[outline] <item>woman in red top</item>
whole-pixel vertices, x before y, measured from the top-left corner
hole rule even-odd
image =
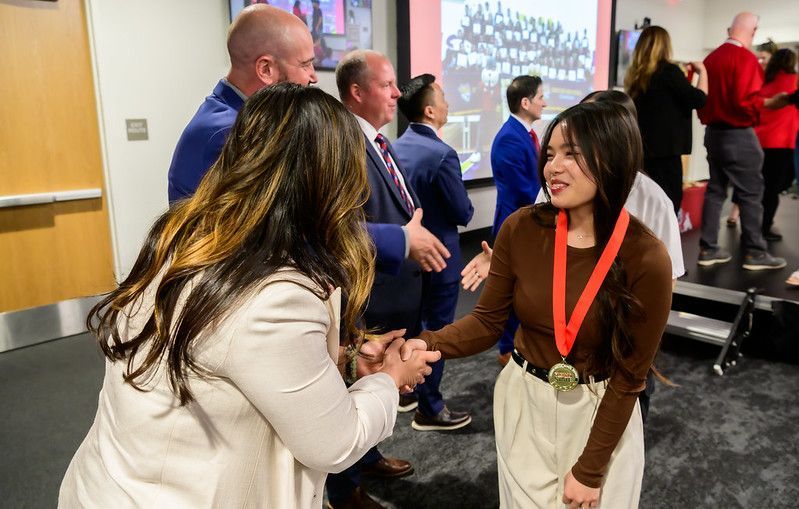
[[[783,239],[773,226],[773,221],[779,202],[779,193],[789,187],[794,177],[793,158],[799,121],[799,115],[796,108],[788,107],[777,110],[763,109],[760,115],[760,124],[754,128],[764,152],[762,171],[764,179],[763,206],[763,220],[762,227],[765,240],[776,241]],[[774,53],[767,65],[765,73],[765,83],[761,90],[761,96],[770,97],[781,92],[791,93],[797,89],[797,76],[795,70],[796,54],[788,49],[781,49]]]

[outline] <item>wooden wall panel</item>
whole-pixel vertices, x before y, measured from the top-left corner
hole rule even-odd
[[[0,67],[3,73],[0,86],[0,120],[0,195],[36,193],[100,187],[105,192],[86,18],[82,0],[60,0],[54,3],[13,0],[0,2]],[[111,289],[114,283],[109,224],[104,198],[15,208],[0,209],[0,312],[53,303],[61,300],[94,294]]]

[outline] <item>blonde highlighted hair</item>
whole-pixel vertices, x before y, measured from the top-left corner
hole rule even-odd
[[[259,91],[247,100],[234,125],[218,160],[210,168],[193,197],[176,205],[155,223],[128,278],[93,309],[87,322],[110,361],[127,360],[126,381],[139,390],[165,357],[170,386],[183,405],[193,399],[187,383],[189,374],[206,375],[193,357],[191,345],[201,332],[213,326],[282,267],[291,267],[309,277],[320,300],[328,298],[332,288],[341,287],[348,302],[341,323],[348,342],[359,342],[363,335],[356,324],[367,299],[373,280],[374,250],[365,228],[362,207],[368,196],[363,137],[354,117],[334,98],[317,88],[282,83]],[[142,331],[136,337],[121,339],[119,329],[126,319],[125,312],[156,280],[155,303]],[[146,346],[146,355],[134,363],[140,348]],[[178,298],[186,290],[185,303],[177,310]]]
[[[652,25],[643,30],[635,47],[630,65],[624,79],[625,92],[634,99],[643,94],[647,91],[652,76],[663,63],[671,59],[672,52],[670,36],[666,30],[660,26]]]

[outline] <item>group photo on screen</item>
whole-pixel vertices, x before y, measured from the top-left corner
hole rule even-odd
[[[307,25],[313,38],[315,55],[314,66],[321,69],[333,70],[341,58],[348,52],[355,49],[369,49],[372,45],[372,0],[230,0],[231,20],[245,7],[259,3],[271,5],[293,13]]]
[[[457,150],[461,161],[464,181],[492,177],[489,159],[491,144],[496,133],[509,114],[503,92],[515,76],[534,75],[542,77],[547,105],[542,120],[551,119],[559,112],[574,104],[594,89],[593,78],[596,71],[596,53],[598,5],[596,0],[564,0],[558,3],[524,0],[443,0],[441,5],[442,61],[442,81],[450,109],[449,122],[443,131],[443,139]],[[542,130],[547,123],[539,123],[535,130]]]

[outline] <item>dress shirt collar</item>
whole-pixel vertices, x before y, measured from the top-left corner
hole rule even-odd
[[[373,125],[363,118],[358,115],[353,113],[353,114],[366,138],[371,142],[374,143],[377,136],[379,132],[375,129]]]
[[[430,125],[422,122],[412,122],[408,125],[415,126],[422,126],[422,127],[427,129],[428,130],[437,137],[438,136],[436,131],[433,126]]]
[[[246,101],[248,97],[238,88],[227,80],[227,78],[222,78],[222,81],[234,91],[242,100],[242,101]]]
[[[518,121],[524,126],[525,130],[529,132],[533,128],[532,123],[526,121],[519,116],[515,114],[511,113],[510,116],[514,118]]]

